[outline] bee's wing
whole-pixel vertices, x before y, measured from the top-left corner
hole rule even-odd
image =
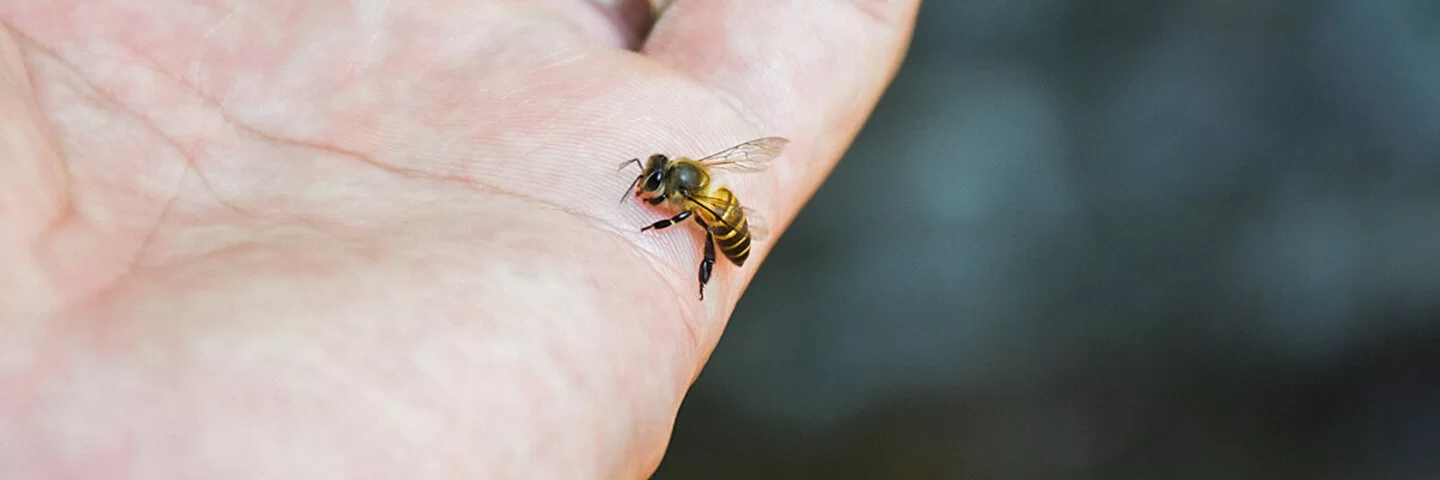
[[[769,237],[770,231],[767,219],[757,211],[743,206],[741,207],[745,214],[747,226],[750,233],[752,242],[765,242]]]
[[[782,153],[790,141],[784,137],[765,137],[740,144],[697,160],[706,167],[740,172],[750,172],[762,170],[768,167],[772,161]]]

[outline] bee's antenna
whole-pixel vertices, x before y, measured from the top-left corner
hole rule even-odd
[[[627,195],[628,194],[635,189],[643,177],[643,175],[637,175],[630,185],[629,187],[621,197],[619,203],[623,203]]]
[[[636,164],[638,166],[640,165],[640,161],[636,157],[631,159],[620,163],[617,169],[617,172],[624,169],[627,166],[632,163]]]
[[[637,157],[620,163],[617,169],[617,172],[622,170],[627,166],[633,163],[640,167],[640,162]],[[643,173],[636,177],[630,186],[626,191],[627,194],[634,190],[644,176]],[[623,203],[625,199],[626,195],[622,194],[619,203]]]

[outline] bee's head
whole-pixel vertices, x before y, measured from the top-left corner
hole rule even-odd
[[[656,154],[649,157],[644,170],[641,175],[643,180],[640,186],[640,191],[653,193],[662,194],[661,190],[664,185],[664,177],[670,160],[666,155],[660,154]]]
[[[664,196],[665,176],[671,161],[665,154],[655,154],[648,158],[641,173],[636,176],[629,189],[637,198],[644,193],[651,193],[657,201]],[[641,165],[638,158],[629,160],[621,164],[621,169],[630,164]]]

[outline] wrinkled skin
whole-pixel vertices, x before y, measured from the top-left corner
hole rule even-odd
[[[918,0],[682,0],[671,5],[651,31],[643,3],[573,1],[9,0],[0,5],[0,334],[0,475],[9,478],[632,478],[648,476],[661,459],[680,400],[721,334],[730,311],[772,244],[760,243],[744,269],[720,263],[702,303],[694,291],[703,235],[690,222],[655,233],[639,228],[672,213],[619,197],[636,171],[616,172],[618,162],[658,152],[694,156],[768,134],[790,137],[792,146],[768,171],[723,179],[770,222],[773,242],[818,186],[867,116],[905,49]]]

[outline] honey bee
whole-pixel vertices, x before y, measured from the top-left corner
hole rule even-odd
[[[753,172],[765,169],[788,146],[789,140],[781,137],[765,137],[740,144],[699,159],[680,158],[672,159],[663,154],[652,154],[626,192],[633,191],[634,196],[651,205],[667,204],[680,210],[678,214],[645,227],[641,231],[660,230],[693,217],[704,229],[706,235],[702,259],[698,271],[700,300],[704,300],[704,288],[710,278],[716,255],[716,246],[737,267],[743,266],[751,251],[752,241],[763,241],[767,233],[763,217],[747,207],[742,206],[736,196],[728,187],[712,185],[711,171]],[[642,165],[638,157],[620,163],[620,170],[631,164]]]

